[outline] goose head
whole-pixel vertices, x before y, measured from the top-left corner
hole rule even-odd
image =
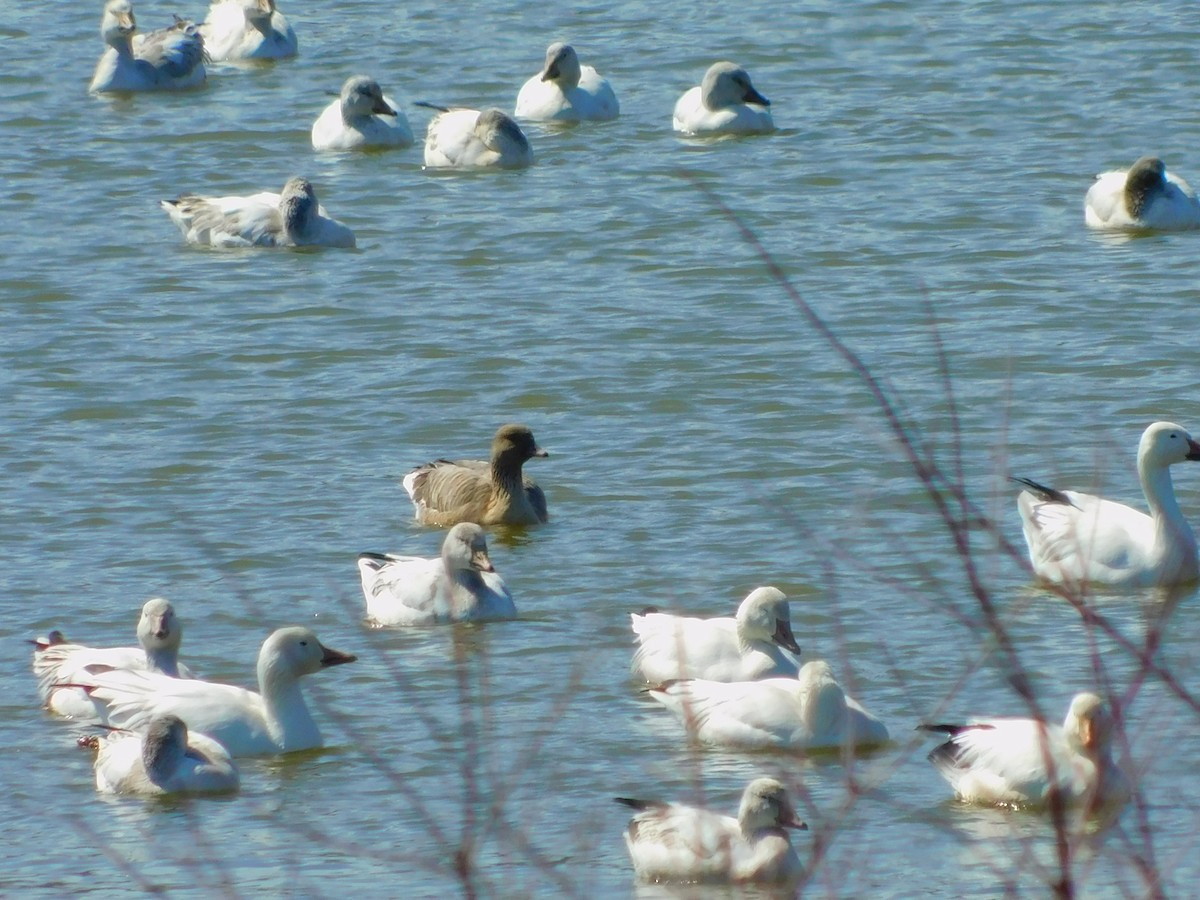
[[[340,95],[340,104],[343,121],[348,124],[357,119],[368,117],[374,114],[397,116],[397,112],[384,100],[381,87],[376,81],[366,76],[353,76],[344,83]]]
[[[490,150],[504,157],[511,156],[522,159],[530,153],[528,140],[515,121],[500,109],[490,108],[482,111],[476,121],[474,131],[479,140]]]
[[[275,0],[235,0],[240,7],[247,22],[258,28],[270,27],[271,19],[276,11]]]
[[[1064,733],[1069,743],[1077,750],[1091,757],[1105,757],[1109,755],[1115,723],[1106,703],[1097,694],[1086,692],[1074,696],[1064,723]]]
[[[137,28],[132,6],[129,0],[109,0],[104,9],[100,33],[105,42],[111,46],[116,47],[128,45]]]
[[[1125,199],[1129,214],[1135,219],[1141,216],[1145,208],[1157,193],[1161,192],[1166,187],[1165,164],[1160,158],[1146,156],[1137,160],[1126,173],[1125,190]]]
[[[548,47],[540,81],[554,83],[564,90],[577,87],[581,76],[581,69],[577,54],[571,45],[561,42],[555,42]]]
[[[784,785],[775,778],[757,778],[747,786],[743,794],[738,813],[739,829],[747,839],[764,830],[773,830],[786,828],[807,829],[807,825],[799,819]]]
[[[182,627],[170,602],[162,598],[153,598],[144,604],[137,628],[137,633],[140,645],[149,653],[162,650],[177,651],[180,645],[182,636]]]
[[[303,230],[318,210],[318,203],[313,186],[307,179],[298,176],[288,179],[281,192],[280,211],[283,218],[285,227],[289,233],[295,233]]]
[[[716,110],[745,103],[751,103],[762,106],[769,106],[771,102],[755,89],[747,72],[739,66],[731,62],[723,61],[712,64],[706,72],[701,83],[701,98],[705,107],[711,110]]]
[[[845,695],[827,662],[820,660],[806,662],[799,670],[798,679],[800,684],[799,699],[802,719],[813,733],[822,733],[836,728],[845,714]]]
[[[549,457],[548,453],[538,445],[531,430],[527,426],[516,424],[506,424],[499,429],[493,439],[491,450],[492,460],[502,460],[519,465],[534,457]]]
[[[293,682],[301,676],[314,673],[329,667],[355,661],[357,657],[324,646],[310,629],[298,625],[279,629],[272,633],[263,644],[258,658],[258,676],[263,692],[267,693],[272,683]]]
[[[452,573],[464,571],[479,572],[494,572],[495,570],[489,558],[484,530],[475,523],[460,523],[451,529],[444,540],[441,554],[447,570]]]
[[[796,654],[801,652],[793,634],[790,621],[790,608],[786,596],[776,588],[767,586],[755,589],[741,602],[736,615],[736,626],[739,637],[745,640],[755,640],[775,643]]]
[[[152,718],[142,738],[142,760],[147,774],[152,782],[158,784],[169,778],[176,770],[186,755],[188,747],[188,733],[186,725],[180,718],[170,714]]]
[[[1175,423],[1159,421],[1152,424],[1144,431],[1139,444],[1138,453],[1138,466],[1140,470],[1163,468],[1182,461],[1200,461],[1200,446],[1185,429]]]

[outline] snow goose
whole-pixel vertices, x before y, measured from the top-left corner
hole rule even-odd
[[[781,882],[792,881],[802,873],[802,865],[785,829],[807,829],[806,824],[799,820],[784,786],[774,778],[757,778],[745,788],[736,818],[689,805],[617,798],[617,802],[638,810],[623,834],[638,878],[655,882]]]
[[[192,730],[206,734],[223,744],[233,756],[263,755],[296,751],[322,746],[322,735],[306,704],[299,681],[302,676],[336,665],[352,662],[357,657],[324,647],[311,630],[301,627],[286,627],[273,632],[262,645],[257,664],[259,694],[234,686],[203,681],[175,679],[153,673],[134,671],[96,672],[78,680],[94,699],[107,704],[108,718],[113,725],[134,730],[145,727],[155,716],[176,715]]]
[[[542,70],[525,82],[518,94],[515,112],[517,117],[538,121],[577,122],[587,120],[610,120],[619,116],[619,103],[608,81],[597,73],[594,67],[581,65],[573,46],[558,41],[548,47]]]
[[[378,82],[362,75],[349,78],[343,85],[339,98],[328,105],[313,124],[311,132],[312,146],[318,150],[347,150],[368,148],[407,147],[413,143],[413,134],[407,119],[383,93]]]
[[[817,750],[886,743],[889,737],[886,727],[854,700],[846,696],[825,661],[810,661],[801,667],[798,678],[777,678],[729,683],[697,679],[672,682],[650,689],[649,695],[672,711],[698,740],[715,746],[754,749]]]
[[[549,456],[547,452],[538,446],[531,430],[524,425],[506,424],[497,431],[492,442],[490,461],[439,459],[416,468],[404,477],[403,486],[414,503],[416,521],[426,525],[447,526],[463,522],[472,522],[486,526],[498,524],[538,524],[548,520],[546,497],[540,487],[522,472],[523,463],[532,458]]]
[[[490,561],[483,529],[472,523],[459,523],[446,534],[439,559],[371,553],[360,554],[358,564],[368,619],[377,625],[427,625],[463,621],[475,621],[514,618],[516,611],[511,595]]]
[[[750,593],[738,607],[736,617],[694,618],[652,611],[630,616],[638,645],[632,664],[634,675],[654,684],[677,679],[696,678],[724,682],[751,681],[774,676],[797,676],[800,664],[797,657],[801,653],[791,630],[789,605],[786,596],[775,587],[759,587]]]
[[[1200,202],[1185,180],[1166,171],[1162,159],[1148,156],[1137,160],[1130,169],[1105,172],[1099,175],[1088,191],[1085,200],[1085,221],[1088,226],[1098,229],[1125,229],[1189,230],[1200,227]]]
[[[138,35],[133,9],[129,0],[109,0],[104,9],[100,33],[108,48],[98,61],[89,90],[94,93],[191,88],[203,84],[206,77],[204,62],[206,56],[203,38],[193,23],[177,19],[172,27]]]
[[[1144,431],[1138,446],[1137,471],[1151,514],[1089,494],[1056,490],[1025,478],[1014,479],[1028,488],[1018,496],[1018,507],[1034,573],[1052,583],[1073,585],[1100,584],[1123,587],[1182,584],[1198,578],[1197,541],[1175,498],[1169,467],[1177,462],[1200,460],[1200,445],[1177,423],[1155,422]]]
[[[298,53],[298,43],[294,30],[286,18],[276,8],[275,0],[218,0],[210,6],[205,21],[200,27],[209,56],[214,61],[260,60],[293,57]]]
[[[1127,778],[1112,758],[1113,719],[1105,703],[1094,693],[1079,693],[1073,699],[1062,727],[1026,718],[977,719],[966,725],[921,725],[920,729],[948,734],[950,738],[932,751],[928,758],[951,785],[959,799],[973,804],[1044,807],[1056,792],[1065,804],[1095,809],[1125,802],[1131,792]]]
[[[179,793],[220,793],[236,791],[239,786],[239,773],[227,750],[217,742],[202,734],[190,733],[182,720],[171,714],[150,719],[143,735],[118,729],[105,736],[80,738],[79,744],[97,751],[94,766],[96,787],[99,792],[109,794],[161,795]]]
[[[770,102],[755,89],[746,71],[732,62],[723,61],[712,64],[706,72],[700,85],[691,88],[680,97],[674,108],[673,125],[675,131],[693,135],[742,134],[757,134],[773,132],[775,128],[769,108]]]
[[[427,131],[424,152],[424,163],[427,168],[524,168],[533,164],[533,152],[525,135],[515,121],[500,109],[490,108],[482,111],[462,108],[448,109],[437,107],[441,112],[430,121]]]
[[[205,197],[184,194],[174,201],[161,201],[160,205],[178,227],[189,244],[217,247],[287,247],[320,246],[355,248],[355,236],[347,226],[329,217],[325,209],[318,204],[313,186],[305,178],[293,177],[284,186],[280,194],[264,192],[248,196]]]
[[[54,687],[72,681],[76,672],[88,666],[95,666],[107,669],[131,669],[160,673],[169,677],[193,677],[186,667],[177,660],[182,637],[182,626],[172,605],[164,598],[152,598],[143,605],[136,631],[140,647],[94,648],[61,640],[36,644],[33,660],[33,672],[38,677],[41,696],[46,706],[57,714],[82,720],[104,721],[103,705],[95,703],[82,689],[70,687]]]

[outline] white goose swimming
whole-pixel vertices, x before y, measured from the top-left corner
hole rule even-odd
[[[1062,727],[1025,718],[976,719],[966,725],[922,725],[921,729],[948,734],[950,738],[931,752],[928,757],[962,801],[988,805],[1045,807],[1056,792],[1064,803],[1095,809],[1123,803],[1130,795],[1130,783],[1112,757],[1114,721],[1105,703],[1094,693],[1081,693],[1074,697]]]
[[[733,62],[723,61],[713,64],[706,72],[700,85],[690,89],[681,96],[674,107],[673,126],[675,131],[698,136],[725,134],[768,134],[776,129],[769,108],[770,102],[755,89],[747,72]]]
[[[294,30],[284,15],[277,10],[275,0],[216,0],[210,7],[205,20],[200,27],[210,59],[214,61],[260,60],[293,57],[298,53],[298,43]]]
[[[576,122],[587,120],[610,120],[619,116],[619,103],[608,81],[599,74],[593,66],[581,65],[573,46],[558,41],[548,46],[542,71],[527,80],[519,91],[515,111],[517,117],[538,121]]]
[[[1147,229],[1160,230],[1187,230],[1200,228],[1200,202],[1185,180],[1167,171],[1161,158],[1147,156],[1137,160],[1130,169],[1111,171],[1099,174],[1085,196],[1085,224],[1096,229],[1127,230]]]
[[[360,75],[349,78],[343,85],[339,98],[328,105],[313,124],[311,132],[312,146],[318,150],[348,150],[368,148],[407,147],[413,143],[413,133],[406,117],[389,98],[385,97],[378,83],[369,77]]]
[[[757,778],[744,791],[736,818],[689,805],[617,798],[617,802],[641,811],[630,820],[623,835],[638,878],[653,882],[753,882],[776,883],[794,880],[802,873],[802,865],[786,829],[807,829],[806,824],[799,820],[784,786],[774,778]]]
[[[462,108],[446,109],[435,107],[443,110],[429,122],[424,149],[424,163],[427,168],[526,168],[534,162],[533,152],[527,138],[516,122],[500,109],[490,108],[482,111]]]
[[[754,749],[819,750],[882,744],[890,740],[886,727],[852,698],[846,696],[825,661],[810,661],[801,667],[798,678],[771,678],[755,681],[728,683],[696,679],[672,682],[649,690],[649,695],[672,711],[696,739],[713,746]]]
[[[1155,422],[1145,430],[1138,445],[1137,471],[1151,514],[1089,494],[1055,490],[1028,479],[1015,479],[1028,488],[1018,496],[1018,507],[1034,573],[1048,582],[1078,586],[1096,584],[1124,587],[1184,584],[1198,579],[1197,541],[1175,498],[1169,466],[1185,461],[1200,461],[1200,445],[1177,423]]]
[[[423,625],[514,618],[517,612],[511,595],[490,561],[483,528],[471,523],[459,523],[446,534],[439,559],[367,553],[360,555],[358,564],[368,619],[377,625]]]
[[[284,186],[280,194],[264,192],[248,196],[205,197],[189,194],[172,201],[161,201],[160,205],[178,227],[188,243],[222,248],[261,247],[295,247],[322,246],[344,248],[355,248],[354,233],[342,223],[329,217],[325,209],[318,204],[314,190],[309,180],[294,176]]]
[[[654,612],[630,615],[638,646],[631,665],[634,675],[654,684],[672,680],[694,678],[724,682],[749,681],[778,676],[796,677],[800,667],[798,646],[791,629],[789,604],[785,595],[775,587],[758,587],[739,604],[736,617],[697,618]]]
[[[178,19],[172,27],[138,35],[132,6],[129,0],[109,0],[104,9],[100,33],[108,48],[98,61],[89,90],[94,93],[191,88],[203,84],[206,78],[204,42],[200,32],[193,23]]]
[[[226,793],[238,790],[240,780],[238,770],[227,750],[216,741],[202,734],[189,732],[184,722],[174,715],[152,718],[142,734],[119,730],[104,736],[81,738],[79,744],[97,751],[94,763],[95,782],[98,792],[109,794],[161,795],[179,793]]]
[[[329,667],[354,661],[357,657],[324,647],[311,630],[301,627],[286,627],[273,632],[263,644],[257,662],[259,693],[234,686],[197,680],[174,679],[155,673],[128,671],[98,672],[80,681],[94,699],[107,705],[109,723],[137,731],[159,716],[174,715],[183,720],[191,731],[204,733],[223,744],[234,757],[292,752],[323,746],[321,733],[306,704],[299,681],[301,677]]]
[[[172,605],[163,598],[153,598],[144,603],[136,629],[139,647],[96,648],[64,641],[36,645],[33,658],[33,671],[38,678],[41,697],[46,706],[59,715],[87,721],[104,721],[104,706],[95,702],[80,688],[54,686],[74,681],[75,673],[90,665],[110,669],[144,670],[175,678],[192,678],[192,673],[177,660],[183,629]]]
[[[489,460],[455,460],[439,459],[418,467],[404,477],[402,484],[413,502],[417,521],[426,525],[445,526],[467,521],[487,526],[499,524],[524,525],[543,523],[548,519],[547,502],[543,491],[532,479],[523,474],[523,463],[534,458],[546,458],[549,454],[538,445],[531,430],[527,426],[509,423],[499,428],[492,441]]]

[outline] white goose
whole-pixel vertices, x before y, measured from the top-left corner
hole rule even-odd
[[[770,102],[755,89],[747,72],[732,62],[722,61],[713,64],[706,72],[700,85],[691,88],[680,97],[674,108],[673,125],[675,131],[693,135],[744,134],[768,134],[776,129],[769,108]]]
[[[1117,230],[1155,229],[1160,230],[1186,230],[1200,228],[1200,202],[1185,180],[1167,171],[1161,159],[1147,156],[1137,160],[1130,169],[1111,171],[1099,174],[1085,196],[1085,223],[1091,228]]]
[[[298,679],[331,666],[352,662],[357,657],[324,647],[311,630],[301,627],[286,627],[273,632],[262,645],[257,664],[259,693],[234,686],[197,680],[172,679],[159,674],[133,671],[114,671],[91,674],[82,683],[93,698],[107,705],[109,721],[116,726],[136,730],[143,728],[154,718],[172,714],[183,720],[190,730],[203,733],[222,743],[233,756],[263,755],[298,751],[322,746],[322,735],[306,704]]]
[[[72,682],[76,673],[89,666],[111,669],[144,670],[175,678],[192,678],[192,673],[177,659],[182,637],[182,626],[172,605],[163,598],[152,598],[143,605],[136,631],[140,647],[94,648],[62,640],[36,645],[33,660],[33,671],[38,678],[41,697],[46,706],[59,715],[87,721],[104,721],[104,706],[95,702],[80,688],[54,686]]]
[[[576,122],[587,120],[610,120],[619,116],[619,103],[608,81],[598,74],[594,67],[581,64],[573,46],[558,41],[548,47],[542,71],[527,80],[519,91],[515,111],[517,117],[538,121]]]
[[[202,734],[190,733],[183,721],[171,714],[151,719],[143,734],[117,730],[105,736],[81,738],[79,744],[97,751],[94,767],[96,788],[99,792],[109,794],[161,795],[179,793],[226,793],[238,790],[240,781],[238,771],[227,750],[216,741]]]
[[[343,85],[339,98],[328,105],[313,124],[311,132],[312,146],[318,150],[347,150],[369,148],[406,147],[413,143],[413,133],[406,117],[389,98],[385,97],[378,83],[367,76],[352,76]]]
[[[1064,803],[1095,809],[1123,803],[1130,795],[1130,783],[1112,757],[1113,719],[1102,699],[1093,693],[1081,693],[1074,697],[1062,727],[1024,718],[977,719],[966,725],[922,725],[921,729],[948,734],[950,738],[931,752],[928,757],[961,800],[977,804],[1044,807],[1056,792]]]
[[[160,205],[178,227],[188,243],[222,248],[323,246],[345,248],[355,248],[354,233],[342,223],[329,217],[324,207],[319,205],[312,184],[302,177],[292,177],[284,186],[280,194],[264,192],[248,196],[205,197],[189,194],[172,201],[161,201]]]
[[[217,0],[210,6],[205,21],[200,27],[209,56],[214,61],[260,60],[293,57],[298,53],[298,43],[294,30],[284,15],[277,10],[275,0]]]
[[[617,802],[641,811],[632,818],[623,835],[638,878],[654,882],[757,882],[776,883],[794,880],[802,873],[802,865],[785,829],[806,829],[807,825],[798,819],[784,785],[772,777],[752,780],[743,793],[737,818],[688,805],[616,798]]]
[[[104,9],[100,33],[108,48],[98,61],[89,90],[94,93],[191,88],[203,84],[206,78],[204,62],[206,55],[202,35],[193,23],[178,19],[172,27],[138,35],[132,6],[129,0],[109,0]]]
[[[1055,490],[1028,479],[1015,478],[1028,488],[1018,496],[1018,507],[1034,573],[1049,582],[1069,585],[1100,584],[1124,587],[1182,584],[1196,580],[1199,573],[1196,539],[1175,498],[1169,467],[1179,462],[1200,460],[1200,445],[1178,424],[1156,421],[1145,430],[1139,442],[1136,468],[1151,514],[1089,494]]]
[[[450,529],[443,542],[440,559],[367,553],[360,555],[358,564],[368,619],[377,625],[426,625],[453,622],[515,618],[516,609],[510,593],[490,562],[483,528],[471,523],[461,523]]]
[[[696,678],[724,682],[750,681],[777,676],[796,676],[800,666],[798,658],[800,651],[791,629],[789,605],[786,596],[775,587],[760,587],[751,592],[738,607],[736,617],[696,618],[653,612],[631,615],[631,623],[638,645],[632,664],[633,673],[648,682],[656,684],[677,679]]]
[[[890,740],[886,727],[852,698],[846,696],[825,661],[810,661],[801,667],[798,678],[772,678],[756,681],[728,683],[696,679],[673,682],[649,690],[649,695],[672,711],[696,739],[714,746],[753,749],[818,750],[881,744]]]
[[[534,162],[534,156],[528,140],[516,122],[500,109],[490,108],[482,111],[462,108],[450,109],[435,107],[443,110],[429,122],[424,149],[424,163],[427,168],[526,168]]]

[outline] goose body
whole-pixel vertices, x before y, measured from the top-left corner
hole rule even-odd
[[[772,778],[758,778],[745,788],[737,818],[689,805],[617,798],[618,802],[638,810],[624,832],[625,842],[638,878],[653,882],[778,883],[792,881],[802,873],[802,866],[786,830],[807,828],[797,817],[783,784]]]
[[[173,715],[152,718],[142,733],[116,731],[106,736],[82,739],[80,743],[97,751],[94,766],[95,781],[98,792],[111,794],[161,795],[181,793],[226,793],[238,790],[240,780],[238,770],[227,750],[216,741],[202,734],[190,733],[183,721]]]
[[[339,98],[328,105],[314,123],[311,133],[312,146],[319,150],[349,150],[370,148],[407,147],[413,143],[413,134],[406,117],[389,98],[384,96],[378,83],[365,76],[353,76],[344,83]]]
[[[184,89],[199,86],[205,82],[205,46],[200,31],[193,23],[177,19],[173,26],[143,34],[138,33],[132,5],[128,0],[109,0],[104,9],[100,34],[108,47],[97,64],[89,90],[94,93]]]
[[[695,679],[674,682],[650,689],[649,695],[672,711],[698,740],[715,746],[750,749],[820,750],[886,743],[890,739],[886,727],[852,698],[847,697],[824,661],[810,661],[801,667],[798,678],[771,678],[755,681],[729,683]]]
[[[765,134],[776,130],[769,107],[771,103],[755,89],[747,72],[735,63],[723,61],[712,64],[706,72],[701,84],[690,89],[682,95],[675,105],[673,116],[673,130],[686,134],[701,136],[728,134]]]
[[[521,425],[510,424],[501,427],[493,438],[490,460],[436,460],[419,467],[406,475],[402,483],[414,505],[416,521],[426,525],[449,526],[465,521],[487,526],[499,524],[520,525],[538,524],[548,520],[546,497],[537,484],[523,474],[522,466],[529,459],[549,456],[547,452],[538,446],[530,429]]]
[[[1092,808],[1122,803],[1130,796],[1130,783],[1112,758],[1113,720],[1105,704],[1097,695],[1083,692],[1074,698],[1062,726],[1025,718],[977,719],[966,725],[925,725],[922,729],[949,735],[947,741],[930,752],[929,759],[962,801],[979,804],[1044,807],[1055,793],[1068,805],[1085,805]]]
[[[524,168],[533,164],[533,153],[527,138],[515,121],[501,110],[492,107],[483,111],[459,108],[447,110],[436,115],[430,122],[427,130],[424,151],[424,163],[427,168]]]
[[[298,679],[327,667],[355,661],[356,657],[324,647],[309,628],[291,627],[277,630],[264,642],[258,658],[258,693],[230,685],[197,680],[172,679],[159,674],[139,671],[114,671],[91,674],[82,682],[93,699],[106,704],[109,723],[134,731],[145,728],[154,719],[171,714],[184,721],[190,731],[206,734],[225,746],[233,756],[250,756],[290,752],[323,746],[321,733],[307,706]]]
[[[1018,496],[1018,509],[1034,573],[1051,583],[1072,585],[1099,584],[1123,587],[1182,584],[1194,581],[1200,573],[1196,539],[1175,498],[1169,467],[1179,462],[1200,460],[1200,444],[1176,423],[1155,422],[1145,430],[1139,443],[1137,462],[1139,478],[1150,510],[1149,515],[1126,505],[1081,492],[1056,490],[1027,479],[1016,479],[1028,488]]]
[[[1142,157],[1127,170],[1115,170],[1099,174],[1085,196],[1085,224],[1096,229],[1121,230],[1161,230],[1174,231],[1200,228],[1200,202],[1185,180],[1167,171],[1162,160],[1154,157]]]
[[[445,537],[440,557],[434,558],[372,554],[361,554],[358,564],[368,619],[377,625],[427,625],[461,621],[475,621],[513,618],[517,613],[511,595],[489,559],[484,531],[473,523],[460,523],[452,528]]]
[[[619,104],[611,85],[593,67],[581,64],[573,47],[561,42],[550,45],[541,71],[527,80],[519,91],[515,112],[516,117],[537,121],[576,122],[588,120],[612,120],[619,116]]]
[[[638,645],[632,665],[634,675],[654,684],[681,679],[695,678],[724,682],[751,681],[771,677],[794,677],[798,674],[800,649],[792,633],[789,608],[785,594],[772,587],[760,587],[750,593],[739,606],[736,617],[696,618],[653,612],[631,615],[631,623]]]
[[[137,626],[138,647],[96,648],[63,641],[36,645],[33,660],[33,670],[39,681],[39,689],[43,703],[56,714],[84,721],[103,722],[105,718],[103,705],[95,702],[81,688],[56,686],[73,682],[76,673],[90,666],[106,669],[148,671],[174,678],[191,678],[191,672],[177,660],[182,636],[182,626],[172,605],[163,598],[154,598],[144,603]]]
[[[304,178],[294,177],[285,184],[280,194],[265,192],[247,196],[205,197],[186,194],[173,201],[162,201],[160,205],[180,230],[188,243],[223,248],[248,247],[287,247],[320,246],[344,248],[355,248],[355,236],[347,226],[329,216],[318,203],[312,185]]]
[[[298,42],[294,30],[286,18],[276,7],[274,0],[216,0],[210,7],[201,29],[209,56],[213,61],[262,60],[297,56]]]

